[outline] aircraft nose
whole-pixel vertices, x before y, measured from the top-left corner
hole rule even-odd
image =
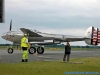
[[[4,35],[3,33],[1,37],[4,39],[6,39],[6,34],[4,32]]]

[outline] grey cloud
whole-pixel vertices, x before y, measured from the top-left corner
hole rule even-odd
[[[29,27],[39,29],[39,30],[44,27],[44,29],[50,28],[51,29],[63,29],[67,28],[68,29],[74,28],[83,29],[81,28],[85,29],[92,25],[92,26],[97,27],[99,28],[100,20],[100,0],[5,0],[5,24],[1,24],[4,25],[1,27],[6,29],[4,31],[8,31],[9,29],[9,23],[12,18],[13,22],[13,30],[17,30],[17,27],[24,27],[28,28]],[[2,29],[0,33],[3,32],[3,30]]]
[[[58,16],[60,15],[64,17],[64,16],[60,14],[65,14],[66,18],[68,15],[69,17],[72,16],[80,16],[78,15],[82,16],[91,17],[93,16],[94,17],[98,17],[98,15],[99,15],[100,18],[100,15],[98,14],[96,13],[99,13],[100,12],[100,7],[99,9],[100,3],[99,4],[98,0],[97,1],[91,0],[93,1],[87,0],[89,1],[85,0],[79,0],[75,1],[76,0],[67,1],[69,0],[65,1],[67,0],[60,1],[62,0],[57,0],[53,1],[53,0],[48,1],[42,0],[37,0],[39,1],[34,0],[31,2],[26,0],[26,2],[22,0],[23,1],[19,1],[19,3],[17,0],[17,4],[15,1],[15,5],[12,6],[16,7],[15,11],[16,9],[23,10],[26,12],[28,11],[33,12],[37,12],[35,13],[41,12],[42,14],[42,12],[46,14],[45,12],[49,13],[48,14],[52,12],[53,12],[53,14]],[[94,15],[95,13],[95,16],[92,15]],[[12,7],[11,5],[10,7]]]

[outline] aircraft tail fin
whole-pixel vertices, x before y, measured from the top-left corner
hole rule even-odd
[[[100,44],[100,29],[96,28],[95,28],[92,26],[88,28],[85,33],[85,36],[90,37],[90,39],[86,39],[85,42],[90,45],[96,45]]]

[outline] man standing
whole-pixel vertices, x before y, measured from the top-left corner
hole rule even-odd
[[[24,36],[21,40],[21,49],[23,50],[22,61],[23,62],[28,62],[28,54],[27,49],[31,48],[30,47],[29,43],[28,42],[27,34],[24,34]]]
[[[67,57],[67,62],[69,62],[70,58],[71,48],[69,42],[67,42],[65,47],[65,51],[63,59],[63,61],[66,61],[66,55]]]

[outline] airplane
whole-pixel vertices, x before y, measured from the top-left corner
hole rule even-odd
[[[80,36],[66,35],[57,34],[43,33],[36,30],[29,29],[25,28],[20,28],[21,31],[11,31],[12,27],[12,19],[10,22],[10,28],[8,32],[4,33],[3,33],[1,37],[6,40],[13,42],[13,44],[20,44],[21,40],[21,39],[25,33],[26,34],[28,35],[28,40],[31,45],[30,49],[28,50],[30,54],[36,53],[37,52],[39,54],[43,54],[44,52],[44,47],[42,47],[42,45],[55,44],[61,44],[61,42],[68,42],[81,41],[85,41],[86,44],[91,45],[96,45],[100,44],[100,30],[97,28],[92,27],[94,26],[90,26],[86,31],[84,36]],[[7,52],[10,54],[12,54],[14,50],[13,49],[11,46],[10,48],[8,48]],[[34,45],[36,44],[40,46],[36,49],[36,47]]]

